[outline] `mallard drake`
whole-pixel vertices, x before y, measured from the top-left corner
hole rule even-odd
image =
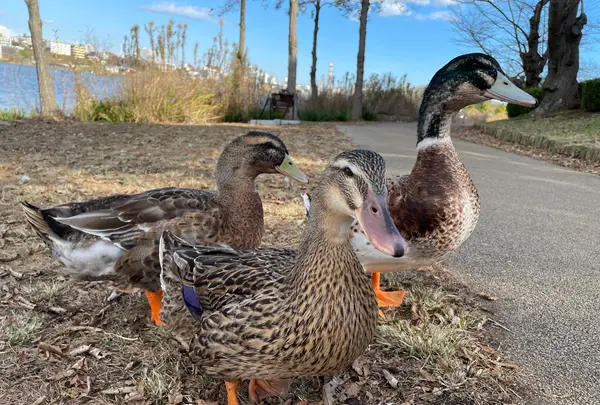
[[[371,279],[380,307],[400,306],[407,291],[395,291],[387,292],[380,289],[380,272],[400,271],[433,264],[455,250],[471,235],[478,221],[480,206],[478,192],[467,170],[460,159],[450,137],[450,131],[453,115],[464,107],[491,99],[495,99],[530,107],[536,105],[537,100],[511,83],[495,59],[485,54],[473,53],[454,58],[436,73],[425,90],[419,112],[417,132],[417,158],[411,174],[387,178],[388,202],[391,215],[398,230],[408,243],[407,253],[400,258],[393,258],[375,249],[357,220],[352,224],[350,232],[351,243],[366,271],[373,274]],[[308,212],[310,205],[310,196],[304,194],[303,198]]]
[[[161,232],[166,229],[189,242],[206,244],[225,243],[234,248],[255,248],[259,246],[264,231],[262,202],[255,186],[255,178],[262,173],[280,173],[306,183],[308,178],[294,165],[283,141],[275,135],[253,131],[235,139],[225,147],[218,160],[216,174],[217,192],[213,193],[202,190],[171,187],[152,190],[133,195],[115,195],[82,202],[69,203],[46,209],[41,209],[26,202],[21,203],[27,219],[37,233],[50,248],[54,256],[65,265],[68,273],[75,278],[86,280],[112,280],[129,292],[144,289],[151,308],[151,318],[154,323],[161,324],[159,315],[162,296],[159,279],[158,242]]]
[[[225,247],[193,246],[167,232],[163,233],[160,242],[161,281],[165,292],[163,309],[169,326],[184,334],[191,333],[190,357],[205,373],[226,380],[229,405],[237,405],[237,382],[242,379],[251,379],[251,394],[259,379],[290,378],[300,376],[321,376],[340,372],[361,355],[373,338],[377,321],[377,303],[368,279],[347,237],[353,218],[358,220],[375,247],[388,255],[399,257],[405,253],[405,242],[394,226],[387,209],[384,159],[374,151],[354,150],[341,153],[328,164],[314,192],[310,219],[303,233],[298,250],[265,248],[241,251]],[[178,311],[185,304],[198,319],[194,320],[186,311]]]

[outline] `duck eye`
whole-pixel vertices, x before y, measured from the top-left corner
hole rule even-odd
[[[343,170],[344,174],[349,177],[352,177],[354,174],[350,168],[348,167],[344,167]]]

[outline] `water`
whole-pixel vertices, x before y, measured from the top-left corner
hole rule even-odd
[[[0,110],[16,108],[28,111],[39,110],[39,97],[36,68],[35,66],[0,63]],[[74,74],[71,70],[55,69],[51,68],[50,71],[53,78],[53,86],[55,97],[60,108],[67,114],[71,113],[76,101],[76,97],[74,89]],[[114,76],[103,76],[88,72],[78,72],[79,79],[88,89],[92,95],[99,99],[103,99],[117,94],[117,88],[120,77]]]

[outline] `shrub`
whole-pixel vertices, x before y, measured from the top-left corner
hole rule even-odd
[[[589,80],[581,83],[581,108],[592,111],[600,111],[600,78]]]
[[[535,108],[526,107],[522,106],[516,104],[508,103],[506,108],[507,114],[509,118],[513,118],[522,115],[527,114]],[[544,96],[544,90],[540,87],[535,88],[525,89],[525,91],[537,99],[539,104]]]

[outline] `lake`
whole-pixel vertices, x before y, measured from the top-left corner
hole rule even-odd
[[[39,99],[36,66],[0,63],[0,110],[15,108],[27,110],[39,110]],[[70,70],[50,68],[51,74],[54,79],[53,85],[55,97],[60,108],[68,114],[72,111],[76,101],[76,97],[74,89],[74,73]],[[90,72],[78,72],[79,80],[87,87],[91,94],[100,99],[116,94],[119,77],[97,75]]]

